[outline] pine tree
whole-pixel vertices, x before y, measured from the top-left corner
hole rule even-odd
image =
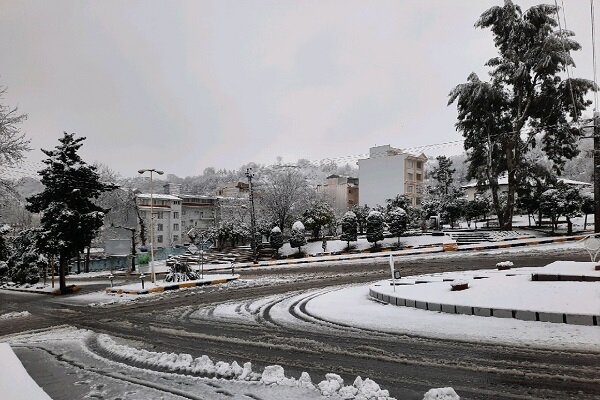
[[[367,234],[366,232],[368,242],[373,243],[376,248],[377,246],[377,242],[384,239],[383,231],[384,233],[384,219],[382,213],[378,211],[371,211],[367,217]]]
[[[437,166],[433,168],[430,175],[436,182],[437,180],[437,185],[433,188],[434,192],[440,195],[447,195],[454,181],[453,175],[457,171],[452,167],[453,163],[452,160],[446,156],[441,155],[436,158],[437,162]]]
[[[116,189],[114,185],[101,182],[95,167],[85,163],[77,153],[85,138],[75,138],[73,134],[69,134],[65,132],[63,137],[59,140],[60,144],[53,150],[41,150],[49,157],[43,161],[47,167],[40,171],[41,181],[45,187],[44,191],[29,198],[27,208],[31,212],[42,213],[41,222],[42,233],[45,238],[43,244],[47,253],[57,255],[59,259],[59,275],[60,289],[62,293],[66,292],[65,276],[70,258],[89,245],[103,224],[105,210],[94,204],[93,199],[97,199],[103,192]]]
[[[284,241],[283,240],[283,236],[280,228],[276,226],[271,229],[270,234],[269,241],[270,239],[270,246],[275,250],[275,254],[278,255],[279,248],[280,249],[283,245]]]
[[[302,253],[301,252],[301,247],[306,244],[305,229],[304,225],[300,221],[296,221],[292,226],[290,240],[289,240],[291,248],[298,248],[298,254]]]
[[[400,244],[400,236],[405,232],[407,228],[408,218],[407,214],[405,210],[399,207],[395,207],[387,213],[387,222],[389,227],[390,233],[398,238],[398,247]]]
[[[350,248],[350,242],[357,241],[357,218],[355,213],[351,211],[347,211],[343,216],[341,222],[342,229],[342,233],[340,239],[347,242],[347,247]]]

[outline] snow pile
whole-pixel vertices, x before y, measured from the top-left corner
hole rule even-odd
[[[502,262],[498,262],[496,265],[496,267],[503,268],[501,267],[509,268],[514,266],[513,262],[509,261],[504,261]]]
[[[4,399],[19,400],[52,400],[37,384],[30,376],[20,361],[14,353],[8,343],[0,343],[0,367],[2,371],[0,375],[0,388]]]
[[[423,400],[460,400],[460,397],[456,393],[453,388],[449,387],[444,388],[430,389],[424,396]]]
[[[109,353],[134,362],[150,367],[165,369],[171,372],[179,372],[195,374],[226,379],[247,380],[259,380],[262,375],[252,372],[252,366],[250,362],[245,363],[242,367],[235,361],[230,364],[222,361],[215,363],[206,355],[194,359],[191,355],[185,353],[181,354],[161,352],[154,352],[117,344],[113,339],[106,335],[100,335],[98,338],[98,345]]]
[[[27,317],[31,315],[28,311],[24,311],[20,312],[13,312],[2,314],[0,316],[0,320],[6,320],[10,319]]]
[[[266,366],[261,374],[253,372],[251,362],[246,362],[242,367],[235,361],[230,364],[222,361],[214,362],[206,355],[194,359],[191,355],[149,351],[118,344],[108,335],[99,335],[97,340],[100,347],[109,353],[144,366],[164,369],[172,372],[187,373],[225,379],[259,382],[266,385],[274,385],[306,388],[319,391],[323,396],[336,396],[342,399],[369,400],[394,400],[387,390],[382,390],[378,384],[370,379],[363,380],[359,375],[351,386],[344,386],[344,381],[339,375],[332,373],[326,374],[325,379],[315,387],[308,372],[302,372],[300,378],[286,377],[284,367],[277,365]]]
[[[304,224],[300,221],[296,221],[292,226],[292,230],[300,231],[304,231],[305,229]]]

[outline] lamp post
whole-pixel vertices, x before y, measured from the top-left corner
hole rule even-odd
[[[139,174],[143,174],[146,172],[150,172],[150,209],[151,213],[150,220],[150,239],[151,245],[150,249],[151,259],[151,279],[152,283],[155,283],[154,258],[154,225],[153,202],[153,173],[157,173],[159,175],[163,175],[164,172],[159,170],[153,169],[141,169],[137,171]]]
[[[247,168],[246,174],[245,174],[248,180],[249,186],[249,197],[251,205],[251,244],[253,251],[253,260],[255,264],[257,261],[257,254],[256,231],[256,224],[254,202],[252,179],[254,177],[254,173],[252,172],[252,168]]]

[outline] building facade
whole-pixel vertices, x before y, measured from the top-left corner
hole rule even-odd
[[[323,184],[317,186],[317,192],[322,194],[331,201],[331,203],[337,211],[344,212],[350,209],[355,205],[358,204],[359,196],[359,179],[354,177],[341,176],[335,175],[328,176]]]
[[[423,154],[417,156],[399,149],[394,148],[388,145],[369,148],[369,158],[358,160],[360,189],[359,194],[359,204],[374,207],[378,205],[384,206],[387,199],[392,199],[399,195],[406,195],[410,200],[413,206],[420,207],[421,202],[425,188],[424,184],[425,178],[427,157]]]

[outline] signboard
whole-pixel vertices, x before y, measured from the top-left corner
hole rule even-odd
[[[192,254],[196,254],[198,251],[198,247],[196,245],[192,244],[193,245],[188,246],[188,252],[189,250]]]
[[[105,241],[105,254],[110,256],[121,255],[121,256],[126,255],[131,255],[131,239],[110,239]]]

